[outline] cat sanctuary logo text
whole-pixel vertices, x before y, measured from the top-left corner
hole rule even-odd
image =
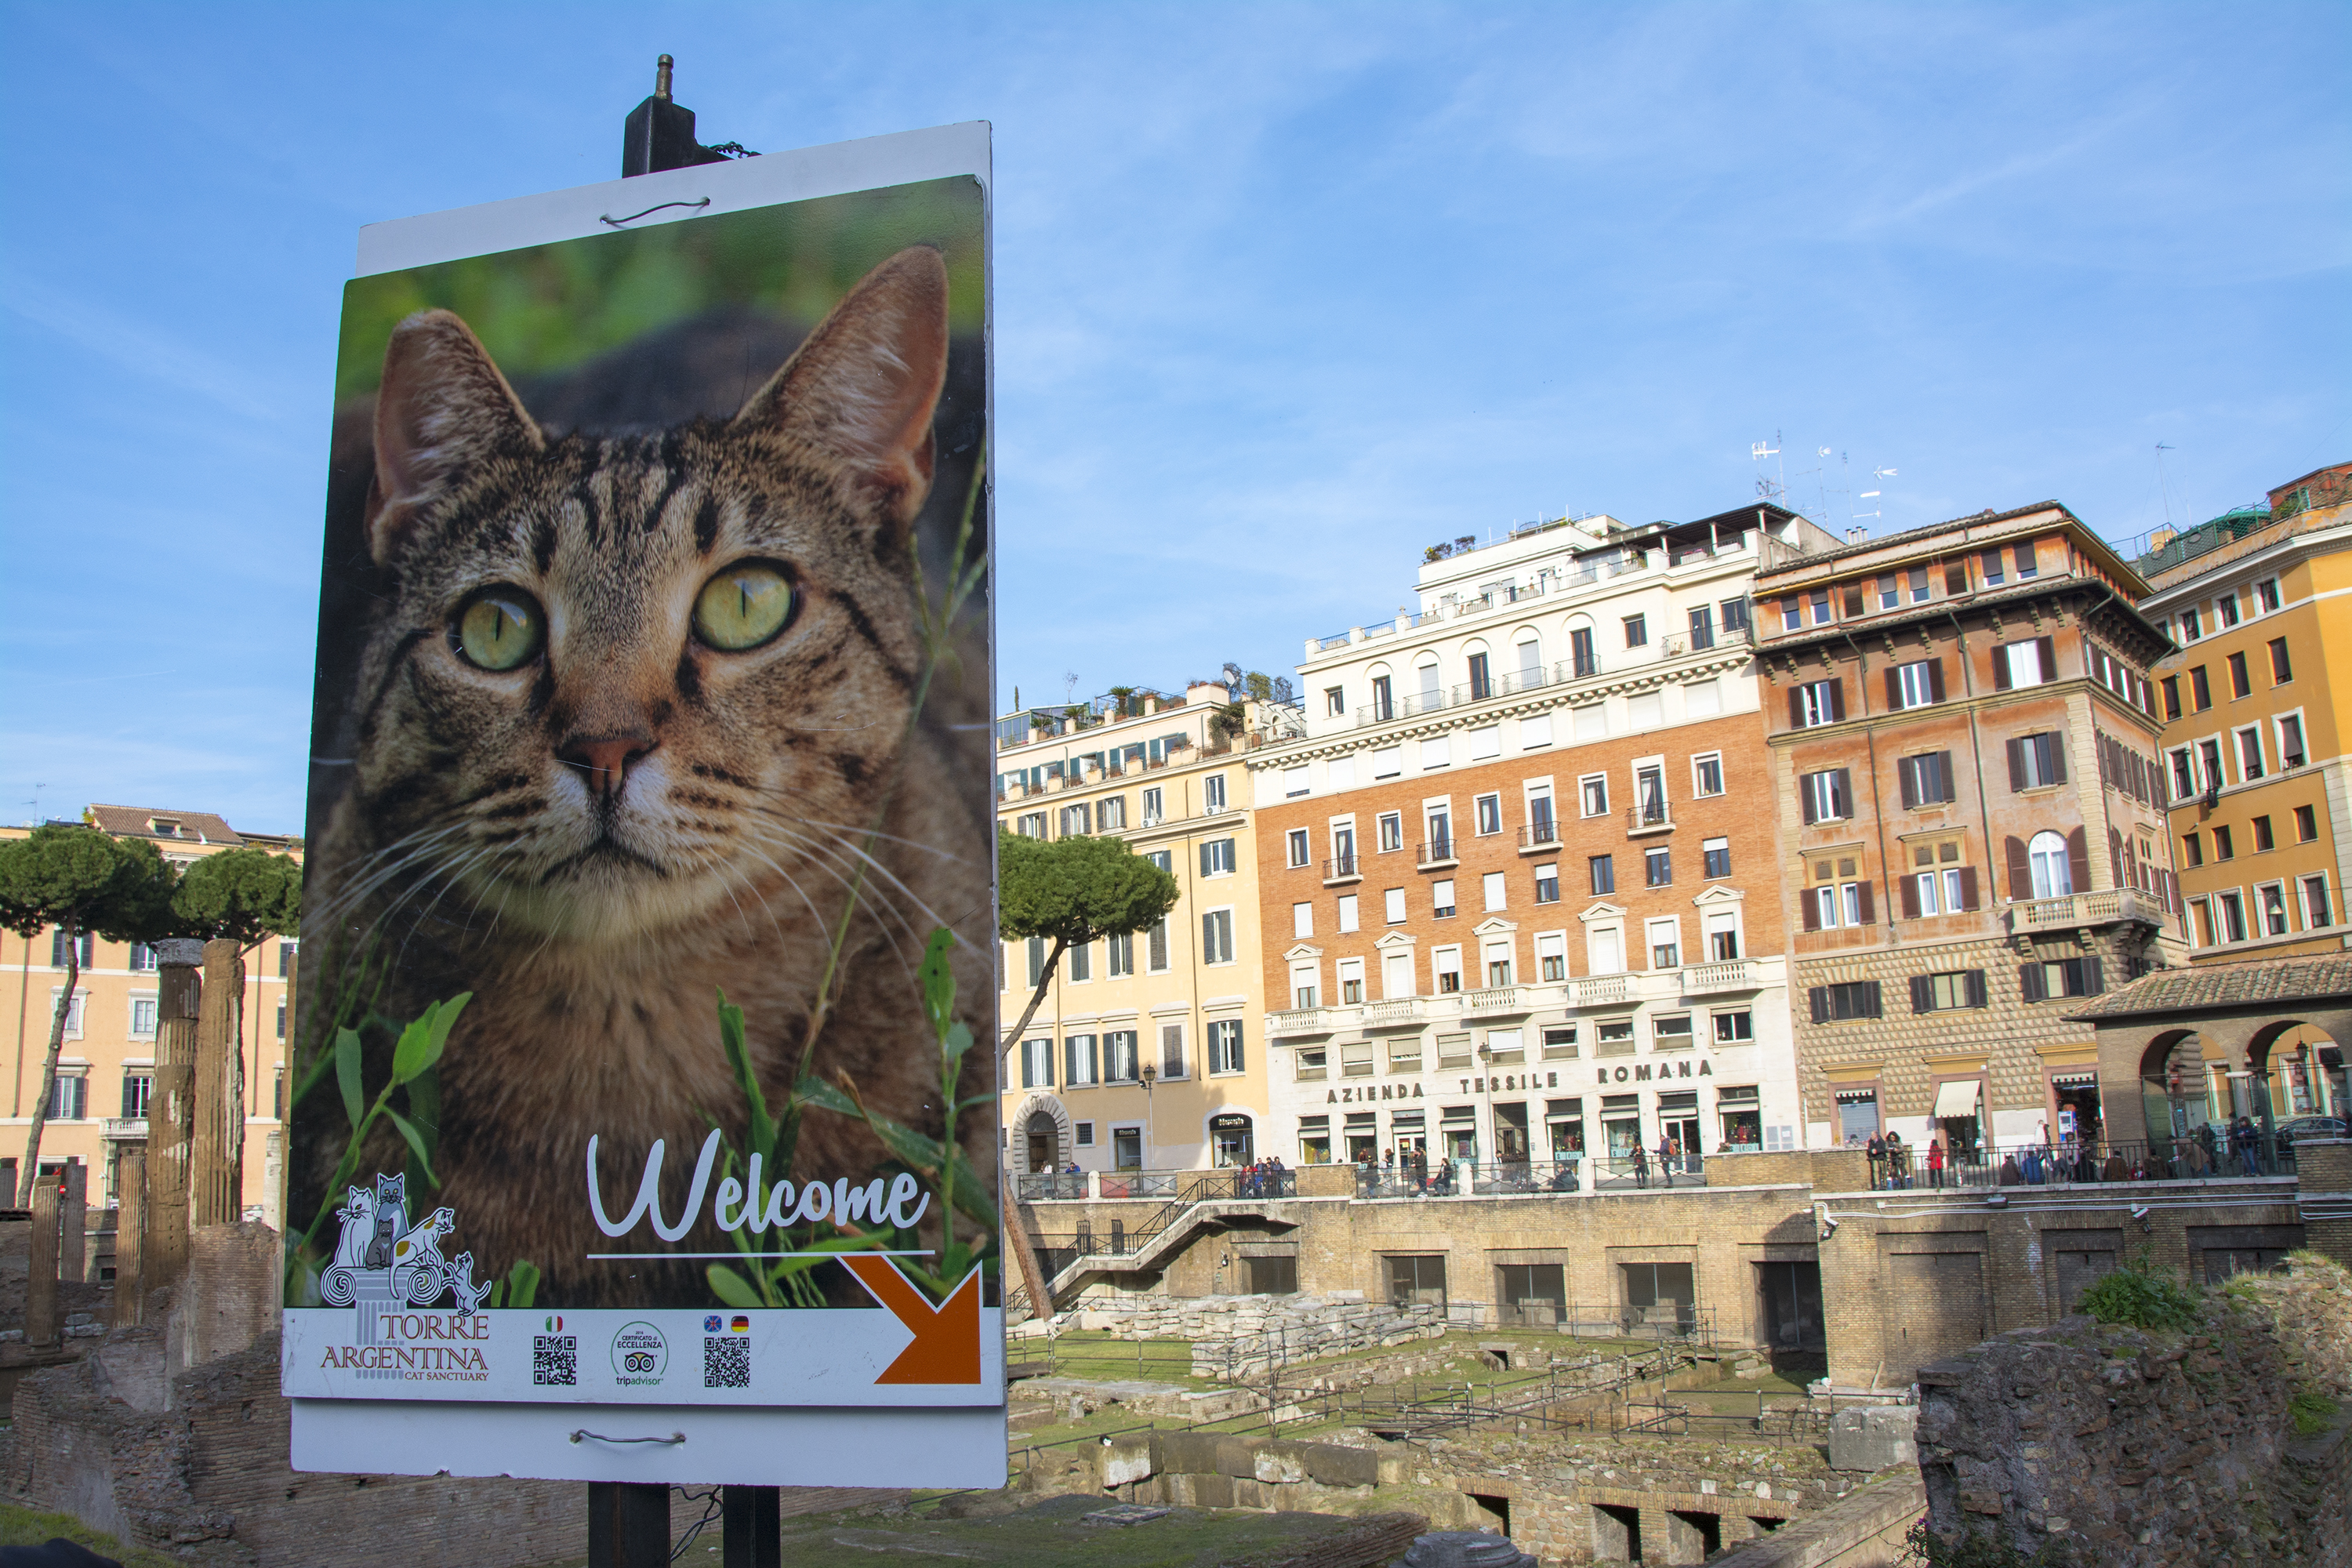
[[[490,1287],[475,1283],[470,1251],[445,1260],[438,1248],[455,1228],[455,1212],[445,1205],[413,1226],[407,1215],[404,1174],[376,1175],[373,1187],[352,1185],[337,1217],[341,1226],[333,1262],[321,1277],[319,1294],[331,1306],[355,1308],[356,1342],[325,1345],[320,1366],[410,1381],[482,1382],[488,1378],[489,1318],[478,1310]],[[404,1310],[438,1305],[444,1296],[452,1298],[455,1311]]]

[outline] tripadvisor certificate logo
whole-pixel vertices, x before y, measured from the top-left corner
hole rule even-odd
[[[667,1367],[667,1345],[660,1331],[648,1321],[637,1321],[627,1323],[617,1331],[613,1342],[612,1358],[617,1384],[624,1386],[658,1384]]]

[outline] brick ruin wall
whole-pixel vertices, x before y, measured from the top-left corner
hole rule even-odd
[[[1948,1539],[1979,1536],[2029,1556],[2049,1546],[2060,1559],[2121,1568],[2226,1562],[2326,1568],[2352,1566],[2352,1274],[2335,1263],[2302,1253],[2284,1278],[2242,1278],[2205,1296],[2190,1332],[2144,1331],[2072,1317],[2050,1328],[2013,1331],[1921,1371],[1922,1398],[1917,1440],[1932,1527]],[[2298,1436],[2288,1405],[2305,1389],[2340,1403],[2326,1430]]]

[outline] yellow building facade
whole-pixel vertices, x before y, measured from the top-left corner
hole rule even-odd
[[[144,1147],[157,1031],[158,978],[154,952],[142,944],[114,942],[85,933],[55,1092],[37,1155],[43,1171],[55,1171],[76,1160],[87,1169],[89,1205],[113,1207],[119,1203],[118,1163],[124,1150]],[[279,1226],[287,1026],[285,1002],[296,943],[270,937],[247,952],[239,1048],[244,1058],[247,1104],[242,1196],[247,1215]],[[68,978],[64,932],[54,927],[27,939],[8,932],[0,957],[0,1013],[14,1037],[6,1046],[12,1074],[0,1130],[0,1161],[11,1173],[22,1169],[58,999]],[[82,814],[85,824],[120,837],[149,839],[169,861],[183,866],[226,849],[247,847],[299,856],[299,838],[237,832],[218,816],[208,813],[94,805]],[[25,837],[28,828],[0,828],[0,837]]]
[[[1006,1157],[1023,1196],[1121,1195],[1151,1189],[1149,1173],[1239,1165],[1276,1152],[1268,1129],[1265,1016],[1250,785],[1242,758],[1289,710],[1233,700],[1225,686],[1202,681],[1180,698],[1128,689],[1076,708],[1026,710],[997,721],[999,821],[1006,831],[1045,840],[1090,834],[1120,837],[1175,877],[1181,899],[1158,927],[1066,952],[1034,1017],[1003,1051],[1001,1103]],[[1042,942],[1011,942],[1004,947],[1001,1018],[1009,1031],[1027,1009],[1049,952]]]

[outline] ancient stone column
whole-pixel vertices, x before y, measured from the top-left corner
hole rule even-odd
[[[115,1250],[115,1293],[113,1302],[113,1321],[119,1327],[141,1322],[144,1307],[143,1248],[146,1217],[145,1159],[142,1152],[126,1152],[117,1164],[118,1214]]]
[[[58,1277],[61,1280],[79,1283],[88,1276],[88,1210],[87,1189],[89,1168],[78,1158],[69,1159],[61,1173],[59,1194],[59,1240]]]
[[[159,970],[159,1015],[154,1072],[148,1104],[146,1238],[142,1253],[147,1290],[178,1284],[185,1272],[190,1223],[190,1157],[194,1112],[194,1083],[201,988],[198,972],[205,944],[192,939],[170,939],[156,943]]]
[[[205,942],[203,995],[197,1033],[189,1184],[191,1226],[235,1225],[242,1216],[242,1158],[245,1131],[245,1093],[241,1029],[245,972],[240,943],[226,939]]]
[[[58,1342],[58,1277],[59,1260],[60,1180],[55,1175],[38,1175],[34,1187],[32,1234],[29,1242],[28,1274],[25,1309],[25,1335],[28,1344],[49,1345]]]

